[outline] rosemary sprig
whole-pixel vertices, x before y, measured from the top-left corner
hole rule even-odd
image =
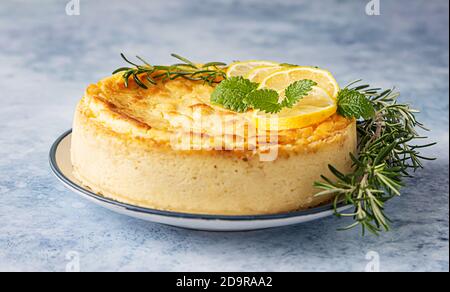
[[[127,88],[131,77],[140,88],[148,89],[148,84],[156,85],[157,80],[173,80],[179,78],[195,81],[202,81],[209,84],[218,83],[226,77],[225,70],[227,64],[220,62],[211,62],[199,65],[185,58],[175,54],[170,55],[180,61],[180,63],[167,66],[161,65],[152,65],[141,57],[137,56],[135,57],[144,64],[140,65],[131,61],[122,53],[121,56],[131,67],[123,67],[114,71],[113,74],[123,72],[123,79]],[[144,81],[140,78],[143,76]]]
[[[385,213],[384,208],[386,202],[396,196],[400,196],[400,190],[403,185],[403,178],[411,177],[411,173],[423,167],[422,161],[435,159],[420,155],[419,150],[436,144],[416,145],[414,141],[426,138],[419,135],[416,128],[427,130],[416,118],[417,111],[413,109],[407,104],[398,103],[399,93],[394,89],[384,90],[377,88],[372,88],[368,85],[357,85],[362,80],[358,80],[347,86],[345,90],[362,94],[367,97],[375,110],[374,117],[358,121],[359,149],[359,156],[350,154],[353,162],[353,173],[344,174],[332,166],[328,166],[335,177],[333,180],[322,175],[323,182],[316,182],[315,186],[323,190],[317,196],[328,195],[335,195],[334,203],[336,215],[353,217],[356,222],[344,229],[361,226],[363,234],[367,230],[375,234],[390,230],[390,220]],[[338,212],[338,205],[341,201],[354,206],[354,212],[349,214]]]

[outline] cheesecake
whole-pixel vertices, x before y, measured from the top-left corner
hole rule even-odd
[[[71,156],[74,176],[86,187],[100,195],[119,202],[152,209],[193,214],[228,215],[258,215],[277,214],[312,208],[331,201],[331,196],[315,196],[319,191],[312,183],[330,175],[328,166],[332,165],[344,173],[352,171],[352,161],[349,154],[356,152],[357,144],[356,122],[334,113],[322,119],[300,127],[273,128],[258,126],[255,110],[236,112],[211,102],[211,96],[218,84],[181,78],[159,80],[147,88],[142,88],[132,78],[126,83],[121,74],[114,74],[88,87],[76,110],[73,125]]]

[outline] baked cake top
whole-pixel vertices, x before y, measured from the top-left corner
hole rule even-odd
[[[335,114],[318,123],[296,129],[273,129],[269,132],[257,126],[254,118],[255,110],[249,110],[243,113],[238,113],[211,103],[211,96],[217,85],[183,79],[159,81],[154,85],[146,89],[139,87],[134,80],[130,79],[127,87],[121,74],[116,74],[88,87],[79,108],[89,120],[117,134],[126,135],[131,138],[139,138],[161,145],[174,145],[174,139],[178,141],[190,141],[190,146],[205,149],[216,148],[220,146],[227,150],[245,150],[258,149],[271,144],[293,149],[317,147],[319,143],[324,143],[328,140],[337,138],[354,121]]]

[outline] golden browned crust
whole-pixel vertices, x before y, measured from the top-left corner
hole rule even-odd
[[[115,134],[126,135],[128,139],[137,138],[145,140],[151,147],[171,147],[175,135],[181,136],[185,135],[198,136],[202,138],[191,142],[202,144],[195,148],[207,149],[210,154],[221,155],[229,152],[222,149],[233,150],[234,154],[260,148],[258,131],[254,137],[257,143],[253,145],[248,134],[249,128],[253,126],[252,113],[238,114],[213,105],[208,101],[214,88],[201,82],[197,82],[185,80],[177,80],[161,82],[147,90],[139,87],[131,81],[128,89],[120,76],[116,75],[100,81],[98,84],[89,86],[83,99],[78,108],[81,114],[89,118],[91,123],[96,123],[111,130]],[[322,144],[338,139],[349,125],[354,121],[335,115],[322,122],[305,128],[288,130],[278,131],[276,143],[281,154],[297,152],[313,151]],[[211,148],[211,143],[221,144],[222,150],[216,151]],[[195,116],[200,114],[201,129],[197,129]],[[216,129],[215,118],[219,119],[222,125],[222,129]],[[236,128],[245,129],[240,133],[236,133]],[[264,133],[269,141],[269,134]]]

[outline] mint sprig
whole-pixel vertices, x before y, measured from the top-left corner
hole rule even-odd
[[[340,115],[347,118],[351,118],[360,119],[361,118],[366,120],[375,117],[375,110],[373,105],[367,97],[359,91],[346,88],[340,91],[337,98],[338,108],[337,110]]]
[[[239,113],[248,111],[251,108],[262,111],[266,113],[273,114],[280,112],[284,108],[292,108],[297,102],[308,94],[317,83],[311,80],[302,80],[292,83],[285,91],[285,97],[281,103],[279,95],[275,90],[269,89],[256,89],[260,85],[242,77],[232,77],[221,82],[216,88],[211,97],[211,102],[215,104],[221,105],[226,108]]]

